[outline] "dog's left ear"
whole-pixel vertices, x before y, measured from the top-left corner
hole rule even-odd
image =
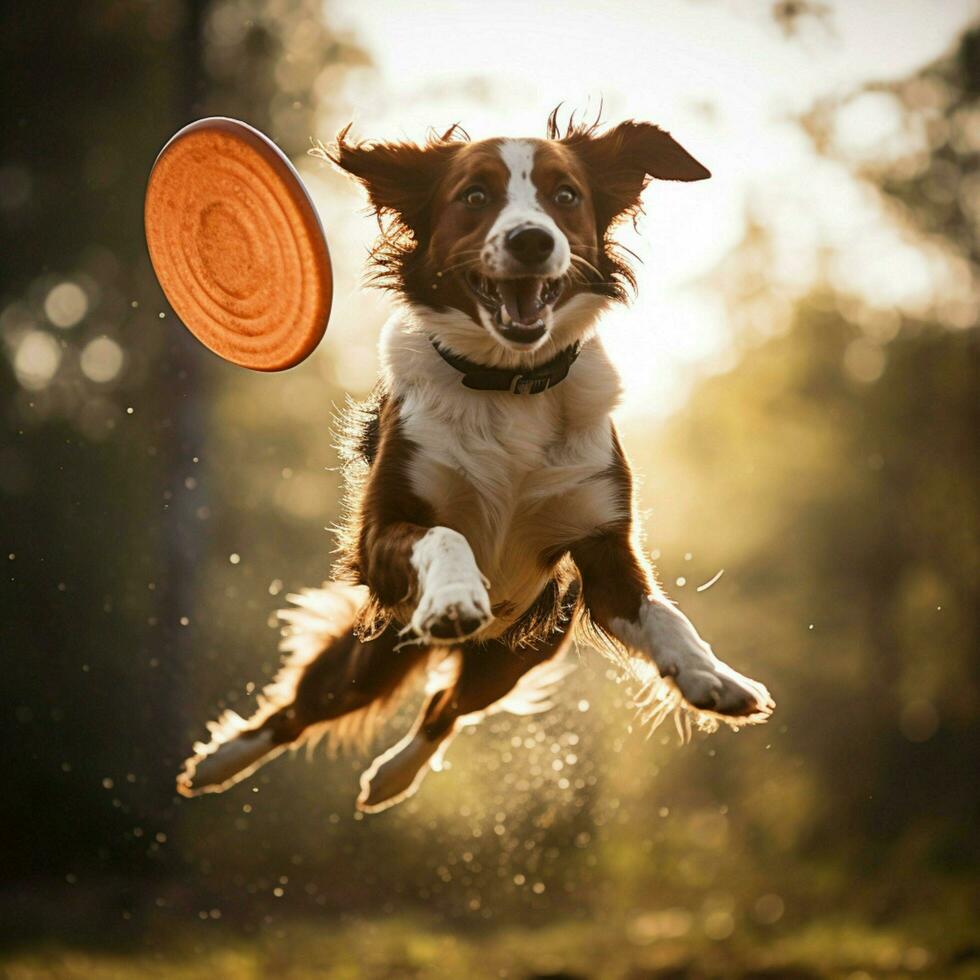
[[[437,138],[424,145],[414,143],[352,142],[347,140],[349,126],[339,133],[334,144],[310,151],[316,155],[329,160],[338,168],[357,180],[366,189],[371,205],[378,214],[394,214],[413,234],[417,240],[426,235],[430,201],[447,164],[459,148],[460,143]]]
[[[639,207],[641,194],[650,179],[693,181],[705,179],[711,176],[710,172],[665,131],[652,124],[626,121],[599,135],[591,131],[570,134],[563,141],[579,154],[592,178],[593,195],[600,223],[607,226],[619,216]]]

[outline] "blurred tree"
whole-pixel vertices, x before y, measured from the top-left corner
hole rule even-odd
[[[701,383],[640,468],[658,473],[649,492],[658,507],[656,544],[667,554],[705,554],[727,574],[709,593],[677,596],[733,662],[770,681],[779,706],[765,780],[746,793],[744,773],[759,769],[757,737],[719,742],[718,757],[698,757],[731,808],[736,834],[755,857],[777,863],[789,853],[821,872],[807,886],[835,890],[860,867],[870,890],[887,879],[891,900],[921,901],[927,875],[952,876],[967,884],[980,859],[974,829],[980,816],[974,774],[980,766],[978,661],[980,576],[977,431],[980,427],[975,289],[977,276],[978,31],[969,31],[951,54],[902,81],[862,91],[887,94],[901,110],[902,132],[917,135],[852,163],[891,202],[895,218],[936,243],[967,279],[960,297],[938,297],[932,323],[818,287],[798,302],[787,325],[772,323],[766,340],[755,325],[780,315],[765,287],[771,244],[764,228],[754,225],[724,270],[745,352],[736,370]],[[848,99],[820,106],[805,122],[822,151],[840,155],[835,116],[853,103]],[[790,867],[786,888],[807,891]]]
[[[2,864],[6,875],[129,872],[168,861],[173,777],[187,738],[188,663],[201,654],[192,630],[207,552],[208,486],[196,467],[209,441],[208,417],[222,389],[237,382],[175,325],[149,270],[142,233],[142,195],[153,157],[176,128],[203,114],[240,115],[298,154],[315,131],[316,105],[363,56],[355,45],[326,26],[320,4],[312,0],[125,3],[95,1],[63,7],[34,3],[6,16],[0,38],[0,211],[0,253],[4,256],[0,298],[0,331],[7,356],[0,361],[2,541],[9,586],[0,593],[4,661],[11,698],[3,714]]]
[[[8,875],[119,868],[161,850],[151,834],[141,842],[128,833],[135,819],[117,795],[128,780],[133,805],[154,811],[165,801],[160,787],[136,776],[143,764],[130,732],[146,733],[149,753],[175,732],[177,708],[170,690],[156,682],[158,665],[172,659],[182,587],[194,555],[193,541],[170,535],[159,497],[196,423],[194,395],[199,385],[184,365],[180,336],[160,330],[153,308],[161,309],[144,257],[140,204],[148,166],[167,133],[188,116],[200,88],[198,5],[174,3],[140,6],[88,2],[64,8],[36,4],[19,9],[0,32],[4,145],[0,165],[4,220],[0,248],[5,256],[0,321],[8,357],[3,366],[0,407],[5,419],[3,533],[12,586],[3,593],[3,620],[11,635],[4,650],[19,714],[8,718],[4,808],[5,842],[26,838],[35,846],[15,847],[4,863]],[[44,63],[23,56],[44,38]],[[72,820],[64,820],[64,799],[71,800]]]
[[[704,597],[675,591],[727,657],[771,681],[788,734],[772,738],[788,782],[746,793],[739,774],[727,788],[763,840],[775,815],[796,826],[790,838],[797,853],[876,866],[899,847],[933,846],[932,868],[942,869],[941,853],[975,861],[977,806],[973,775],[980,764],[980,744],[973,721],[980,704],[976,672],[980,468],[972,445],[978,425],[976,336],[909,322],[891,343],[879,378],[856,377],[849,366],[864,334],[823,295],[802,305],[792,331],[747,355],[736,371],[705,382],[651,455],[675,463],[657,477],[658,529],[657,543],[670,555],[682,550],[709,556],[727,575]],[[732,741],[719,739],[718,751],[733,775],[751,771],[761,738],[755,734]],[[800,784],[799,809],[790,807],[792,783]]]
[[[975,276],[980,262],[980,45],[980,25],[965,32],[951,52],[908,77],[896,81],[871,83],[844,97],[820,101],[804,118],[804,126],[819,150],[850,165],[895,206],[899,220],[912,224],[919,232],[946,248],[951,247],[970,262]],[[894,112],[897,130],[886,144],[850,146],[843,138],[838,125],[848,112],[861,108],[862,101],[873,104],[884,116]]]

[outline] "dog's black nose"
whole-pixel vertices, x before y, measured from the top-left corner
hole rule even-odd
[[[533,266],[540,264],[552,254],[555,244],[553,237],[545,229],[530,227],[513,230],[506,237],[506,246],[511,255],[524,265]]]

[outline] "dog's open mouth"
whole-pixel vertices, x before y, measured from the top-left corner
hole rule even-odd
[[[546,315],[561,295],[565,282],[564,278],[552,279],[537,277],[528,277],[513,279],[494,279],[471,270],[466,277],[467,284],[479,302],[493,317],[494,326],[502,336],[515,343],[532,344],[538,341],[547,330]]]

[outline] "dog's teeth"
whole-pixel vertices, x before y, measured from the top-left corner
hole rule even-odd
[[[512,324],[512,319],[509,313],[505,307],[501,307],[500,312],[500,318],[501,322],[504,326],[508,326]]]

